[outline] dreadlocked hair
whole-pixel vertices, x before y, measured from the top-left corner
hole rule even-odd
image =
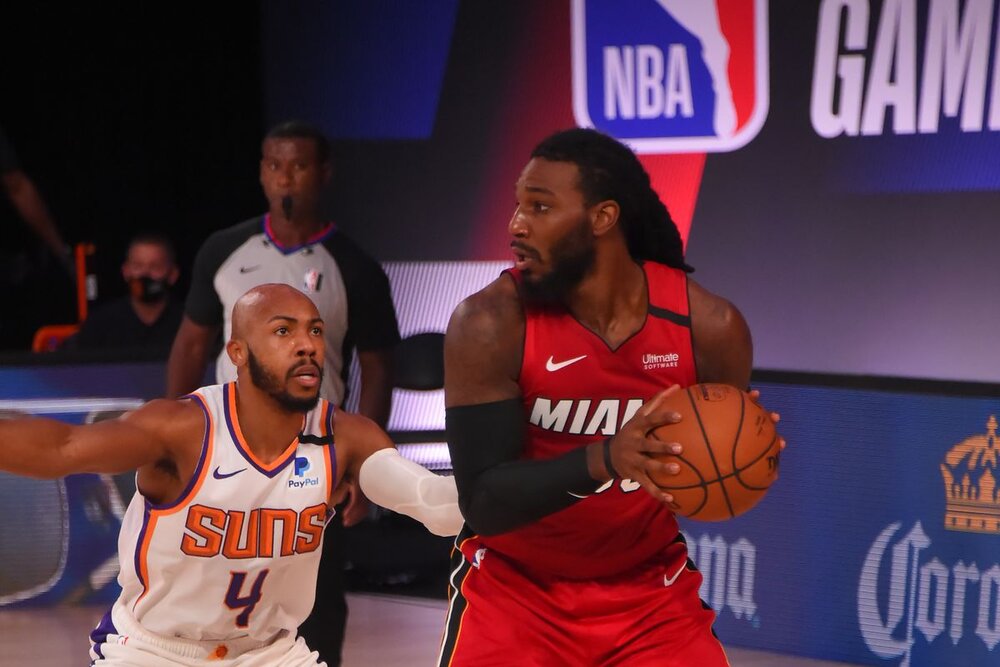
[[[620,219],[629,253],[637,261],[650,260],[689,272],[695,270],[684,261],[683,243],[676,226],[667,209],[651,186],[649,176],[633,152],[627,147],[611,137],[592,129],[574,128],[553,134],[539,143],[531,153],[531,157],[552,161],[574,163],[579,169],[579,186],[588,207],[605,200],[615,200],[620,208]]]

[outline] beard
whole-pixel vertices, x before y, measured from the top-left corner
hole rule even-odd
[[[311,364],[312,362],[299,363],[294,366],[287,372],[284,383],[280,382],[277,376],[262,365],[252,351],[248,349],[248,365],[252,384],[272,398],[282,407],[293,412],[307,412],[315,407],[319,400],[319,393],[318,388],[315,395],[310,397],[295,397],[288,392],[287,384],[294,371],[303,365]],[[323,368],[319,367],[319,386],[322,385]]]
[[[527,302],[534,305],[550,305],[563,302],[568,293],[581,282],[594,265],[596,254],[594,239],[587,218],[582,218],[579,225],[553,245],[550,254],[551,271],[536,277],[525,275],[522,284],[522,294]]]

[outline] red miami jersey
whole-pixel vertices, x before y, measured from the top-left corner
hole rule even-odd
[[[614,349],[562,307],[537,308],[525,306],[525,339],[519,380],[527,425],[524,459],[545,460],[614,435],[652,395],[676,383],[684,387],[697,383],[692,339],[686,273],[654,262],[643,263],[648,289],[648,312],[642,328]],[[565,509],[507,533],[481,538],[486,546],[534,570],[569,578],[596,578],[624,572],[661,553],[677,538],[679,529],[673,513],[631,480],[614,479],[591,495]]]

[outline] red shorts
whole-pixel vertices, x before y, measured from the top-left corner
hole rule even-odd
[[[726,667],[730,664],[711,628],[716,614],[697,597],[702,578],[687,558],[686,546],[680,542],[673,543],[664,555],[625,573],[601,579],[573,580],[528,571],[472,538],[463,542],[461,551],[454,551],[450,602],[439,667],[481,667],[517,665],[521,667],[587,666],[670,667]]]

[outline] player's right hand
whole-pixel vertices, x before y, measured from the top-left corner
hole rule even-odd
[[[670,454],[677,455],[682,452],[682,446],[676,442],[663,442],[652,435],[653,430],[663,425],[677,423],[682,419],[679,413],[662,405],[665,398],[680,390],[680,385],[674,385],[660,392],[643,404],[633,417],[609,441],[610,458],[614,471],[608,471],[609,475],[631,480],[637,483],[659,501],[669,503],[673,501],[673,496],[661,489],[650,477],[651,472],[659,476],[679,474],[681,468],[675,463],[666,463],[652,458],[651,454]]]

